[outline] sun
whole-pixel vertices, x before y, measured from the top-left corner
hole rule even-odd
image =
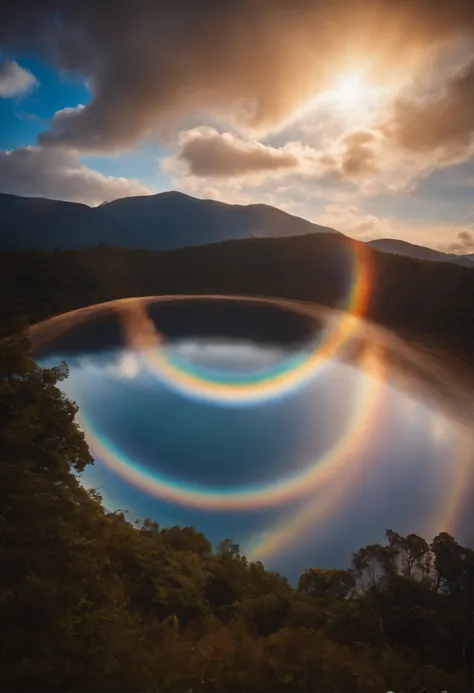
[[[369,121],[380,106],[387,92],[386,88],[367,82],[366,70],[355,71],[334,73],[332,79],[325,83],[324,91],[319,91],[299,108],[295,110],[292,117],[296,120],[303,118],[317,111],[319,107],[329,108],[334,118],[339,119],[356,119],[360,125]]]
[[[368,90],[364,84],[362,79],[359,75],[353,74],[346,74],[339,77],[336,82],[333,90],[331,90],[331,95],[333,99],[343,106],[355,106],[361,103],[366,95]]]

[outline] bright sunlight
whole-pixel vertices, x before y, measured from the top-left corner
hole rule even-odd
[[[362,102],[364,98],[368,93],[368,89],[364,84],[360,76],[347,74],[340,77],[336,83],[335,89],[331,91],[331,96],[343,106],[355,106]]]

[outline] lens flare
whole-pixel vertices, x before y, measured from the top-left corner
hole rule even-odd
[[[431,523],[432,535],[444,532],[456,533],[462,511],[466,503],[474,470],[474,443],[472,431],[462,426],[451,423],[453,431],[455,452],[446,462],[449,467],[451,482],[445,493],[445,501],[443,505],[434,509],[434,517]],[[437,438],[439,436],[440,418],[438,413],[434,412],[431,418],[431,424]],[[443,421],[442,426],[446,427],[446,422]]]
[[[383,385],[386,377],[385,362],[375,350],[364,355],[364,362],[360,365],[365,366],[372,376],[363,379],[364,397],[367,406],[361,409],[356,425],[347,432],[343,442],[334,450],[331,462],[340,472],[329,479],[323,493],[310,499],[301,509],[289,516],[285,515],[272,527],[268,528],[250,541],[246,553],[250,560],[264,560],[283,552],[294,539],[307,531],[310,526],[314,533],[323,526],[323,521],[333,512],[336,505],[342,503],[343,494],[367,471],[368,457],[362,454],[365,448],[374,444],[373,434],[377,429],[377,422],[383,403]]]
[[[345,466],[351,463],[351,459],[357,448],[357,441],[365,439],[369,431],[369,426],[374,424],[374,417],[380,404],[381,383],[361,376],[353,413],[346,431],[329,450],[298,475],[277,480],[267,485],[230,490],[201,488],[187,484],[174,482],[157,472],[149,471],[121,451],[104,435],[96,432],[90,422],[82,415],[79,420],[81,427],[86,431],[87,439],[93,455],[100,459],[107,467],[137,487],[157,497],[187,506],[211,510],[244,510],[255,509],[283,504],[312,493],[335,477],[346,474]],[[347,454],[350,448],[351,454]]]
[[[141,354],[146,364],[162,383],[186,396],[199,400],[215,402],[221,405],[236,406],[259,404],[275,397],[282,397],[293,392],[310,380],[335,357],[343,346],[356,332],[365,313],[370,291],[370,269],[364,244],[355,244],[353,248],[353,276],[352,287],[344,309],[327,320],[322,336],[312,348],[262,373],[254,374],[253,378],[241,378],[234,380],[213,377],[206,371],[169,356],[164,348],[165,341],[146,312],[144,303],[131,303],[120,309],[127,343]],[[215,299],[273,305],[301,313],[306,316],[315,318],[314,308],[305,304],[279,299],[219,296],[211,296]]]
[[[225,509],[240,510],[278,505],[310,494],[341,473],[348,458],[345,453],[350,446],[353,450],[356,437],[366,435],[361,424],[370,421],[376,410],[380,387],[371,379],[371,388],[367,387],[367,379],[360,377],[354,409],[346,431],[322,457],[312,461],[303,472],[288,478],[279,479],[267,485],[227,490],[203,488],[175,482],[158,473],[152,473],[118,449],[102,432],[96,430],[83,411],[79,417],[79,422],[85,433],[93,455],[114,472],[148,493],[175,503],[212,510]],[[267,400],[271,396],[278,396],[305,382],[333,357],[349,338],[357,332],[368,296],[368,278],[364,270],[360,270],[357,290],[353,291],[349,303],[350,313],[338,312],[336,321],[333,312],[330,337],[314,351],[286,362],[285,371],[251,382],[238,383],[214,382],[182,371],[174,363],[170,365],[166,357],[159,357],[161,338],[144,308],[151,302],[166,302],[186,299],[191,300],[204,297],[149,297],[142,299],[127,299],[99,305],[97,309],[100,313],[112,309],[122,317],[125,330],[127,353],[148,354],[153,348],[156,358],[161,358],[159,374],[166,368],[166,376],[173,384],[176,380],[180,391],[184,380],[187,386],[191,377],[193,395],[198,387],[207,395],[211,391],[213,400],[217,402],[241,401],[250,402]],[[320,314],[315,306],[278,299],[251,299],[247,297],[219,297],[209,297],[232,301],[252,301],[296,311],[315,320]],[[55,338],[65,330],[64,322],[70,326],[81,323],[91,315],[89,308],[62,316],[63,325],[58,317],[41,326]],[[33,331],[36,345],[44,343],[44,331]],[[127,374],[134,374],[136,367],[127,356]]]
[[[308,461],[303,471],[262,484],[223,488],[176,481],[157,470],[151,471],[132,456],[127,454],[90,420],[85,409],[81,409],[78,422],[84,431],[93,456],[112,472],[147,494],[173,503],[208,511],[243,511],[282,506],[302,501],[304,505],[291,515],[287,515],[250,542],[248,557],[260,560],[274,556],[309,529],[317,533],[342,504],[352,486],[368,473],[373,455],[365,454],[374,444],[384,406],[387,382],[393,378],[403,391],[414,396],[411,406],[417,407],[417,378],[426,392],[431,392],[431,383],[446,382],[449,376],[428,360],[420,359],[412,348],[388,333],[363,322],[369,295],[370,273],[363,251],[356,244],[353,288],[348,299],[345,311],[331,311],[285,299],[253,298],[242,296],[167,296],[123,299],[78,310],[51,319],[33,327],[31,331],[33,350],[40,348],[93,317],[115,313],[123,329],[124,341],[118,372],[122,378],[132,380],[145,371],[182,396],[211,403],[215,406],[255,406],[293,393],[319,375],[330,360],[348,361],[359,369],[354,402],[345,430],[329,449],[315,459]],[[166,340],[150,317],[148,308],[154,304],[203,299],[208,300],[250,302],[277,307],[298,313],[318,323],[323,315],[325,327],[317,344],[276,365],[235,378],[197,367],[175,357],[166,347]],[[464,503],[473,461],[472,435],[468,432],[451,462],[452,474],[441,508],[433,508],[437,519],[430,521],[437,531],[452,531]],[[443,420],[433,418],[433,434],[440,445],[449,432]],[[406,417],[412,419],[412,410],[407,408]],[[453,391],[445,385],[448,395]]]

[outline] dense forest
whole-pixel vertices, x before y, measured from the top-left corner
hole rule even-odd
[[[0,292],[4,299],[0,308],[0,321],[19,316],[33,322],[76,308],[122,297],[179,293],[184,294],[213,293],[281,297],[310,301],[330,306],[344,305],[352,286],[354,247],[362,248],[370,280],[369,304],[365,315],[372,321],[439,351],[460,372],[474,371],[471,348],[474,341],[474,270],[447,263],[427,262],[380,252],[341,235],[320,233],[296,237],[239,240],[168,251],[152,251],[99,247],[84,250],[48,252],[34,251],[0,253]]]
[[[75,423],[76,407],[58,389],[68,373],[66,363],[52,369],[40,369],[29,356],[27,337],[4,327],[0,335],[0,438],[2,442],[0,473],[0,617],[0,690],[16,691],[359,691],[472,690],[474,553],[444,532],[429,542],[413,533],[405,537],[387,529],[385,544],[366,546],[355,552],[347,571],[323,566],[307,568],[294,588],[280,575],[266,570],[260,562],[249,562],[229,538],[214,550],[204,536],[190,527],[161,528],[149,519],[130,524],[125,513],[106,510],[97,492],[82,488],[77,475],[92,462],[85,439]]]

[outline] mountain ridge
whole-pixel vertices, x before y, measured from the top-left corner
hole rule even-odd
[[[153,195],[122,198],[93,207],[79,203],[37,198],[29,198],[0,193],[0,250],[36,250],[75,249],[102,245],[151,250],[166,250],[250,237],[293,236],[309,233],[340,233],[333,229],[315,224],[268,205],[233,205],[213,200],[203,200],[175,191]]]
[[[433,262],[449,262],[468,267],[474,267],[474,254],[457,255],[453,253],[447,253],[423,246],[411,243],[400,239],[388,238],[370,240],[368,243],[371,247],[382,252],[390,253],[415,259]]]
[[[273,206],[260,203],[246,205],[225,203],[217,200],[197,198],[178,191],[166,191],[152,195],[125,197],[93,207],[79,202],[70,202],[41,197],[29,197],[0,193],[0,250],[74,250],[104,246],[143,250],[171,250],[256,237],[290,237],[318,234],[333,234],[348,237],[333,228],[314,223]],[[474,269],[474,255],[461,255],[451,254],[392,238],[382,238],[368,241],[367,245],[377,251],[425,261],[449,263]]]

